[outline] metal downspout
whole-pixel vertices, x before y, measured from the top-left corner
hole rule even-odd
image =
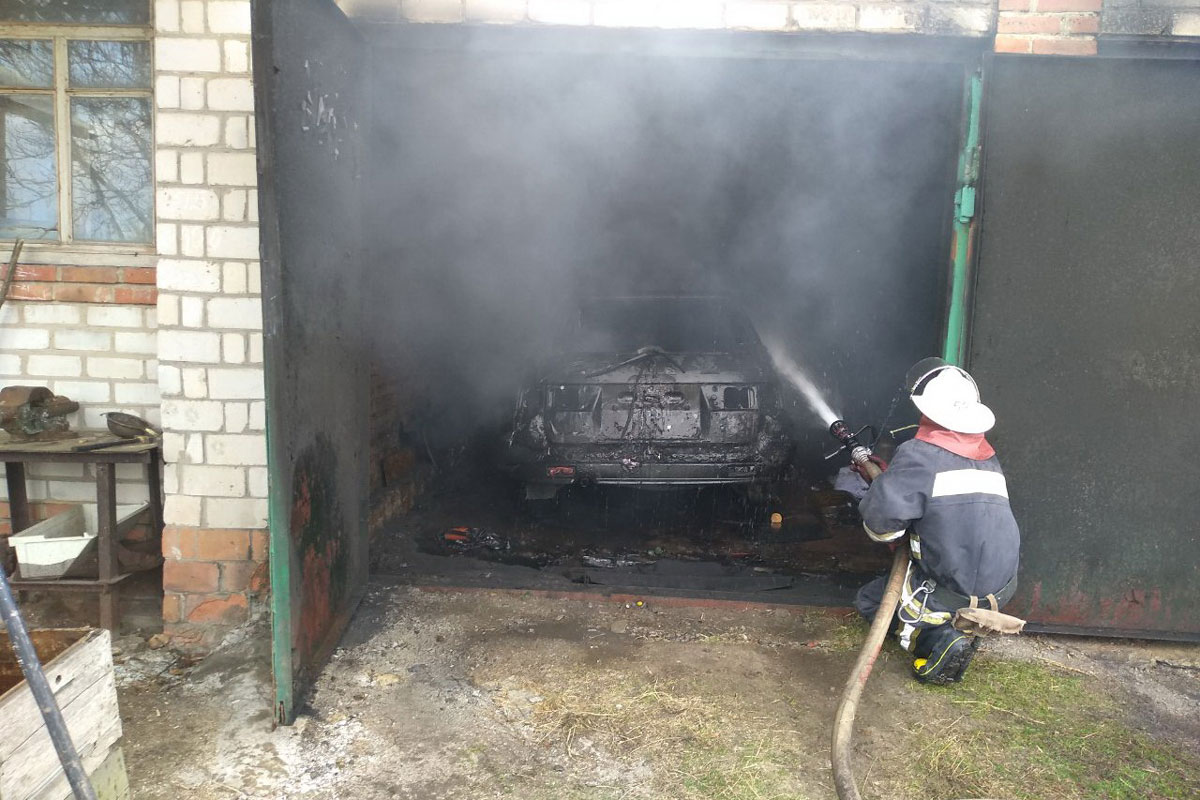
[[[953,262],[943,359],[953,364],[962,365],[965,360],[968,328],[967,309],[969,286],[969,266],[972,254],[975,228],[976,189],[980,168],[980,127],[982,92],[982,74],[978,70],[969,76],[965,89],[965,134],[958,164],[957,190],[955,195],[952,246]]]

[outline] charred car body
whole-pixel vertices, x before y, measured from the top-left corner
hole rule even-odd
[[[792,445],[783,427],[776,378],[767,354],[751,323],[729,302],[714,298],[648,297],[597,299],[586,304],[562,354],[546,366],[521,392],[501,459],[502,466],[523,483],[527,499],[551,499],[560,487],[575,483],[617,484],[650,487],[716,484],[751,484],[775,479],[787,462]]]

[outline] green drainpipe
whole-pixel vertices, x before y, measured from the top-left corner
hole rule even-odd
[[[982,76],[977,72],[969,77],[965,89],[966,99],[966,129],[963,147],[959,155],[957,180],[958,188],[955,195],[953,231],[953,264],[946,334],[943,357],[952,364],[961,365],[965,360],[966,333],[967,327],[966,311],[971,238],[976,206],[976,187],[980,164],[980,118],[982,94]]]

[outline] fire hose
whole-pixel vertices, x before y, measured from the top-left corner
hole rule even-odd
[[[851,745],[856,714],[861,696],[890,628],[899,604],[909,559],[906,535],[897,542],[890,571],[880,603],[865,640],[843,689],[835,714],[831,747],[831,764],[836,792],[840,800],[863,800],[854,778],[851,756]],[[853,464],[868,483],[872,482],[882,474],[881,468],[872,458],[872,450],[857,439],[858,433],[852,432],[844,421],[838,420],[831,425],[830,432],[848,453]]]
[[[842,691],[834,721],[831,752],[831,763],[836,791],[840,800],[862,800],[854,778],[851,758],[851,743],[855,718],[861,695],[886,637],[900,601],[902,587],[908,562],[908,549],[902,540],[895,553],[883,596],[862,648]],[[844,421],[838,420],[831,425],[830,432],[849,453],[852,462],[867,481],[872,482],[882,473],[880,468],[871,458],[871,450],[860,442]]]

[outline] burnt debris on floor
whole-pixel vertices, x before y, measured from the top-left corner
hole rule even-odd
[[[829,584],[840,599],[846,600],[846,589],[866,575],[887,568],[887,550],[870,544],[861,531],[853,497],[822,482],[806,481],[794,475],[790,481],[749,488],[713,486],[653,490],[612,486],[570,486],[553,501],[524,501],[520,487],[491,471],[484,459],[471,459],[469,448],[457,454],[455,470],[445,469],[412,511],[395,521],[380,535],[373,557],[374,572],[418,583],[470,581],[472,573],[497,585],[530,588],[579,588],[583,585],[739,594],[786,590],[806,581]]]

